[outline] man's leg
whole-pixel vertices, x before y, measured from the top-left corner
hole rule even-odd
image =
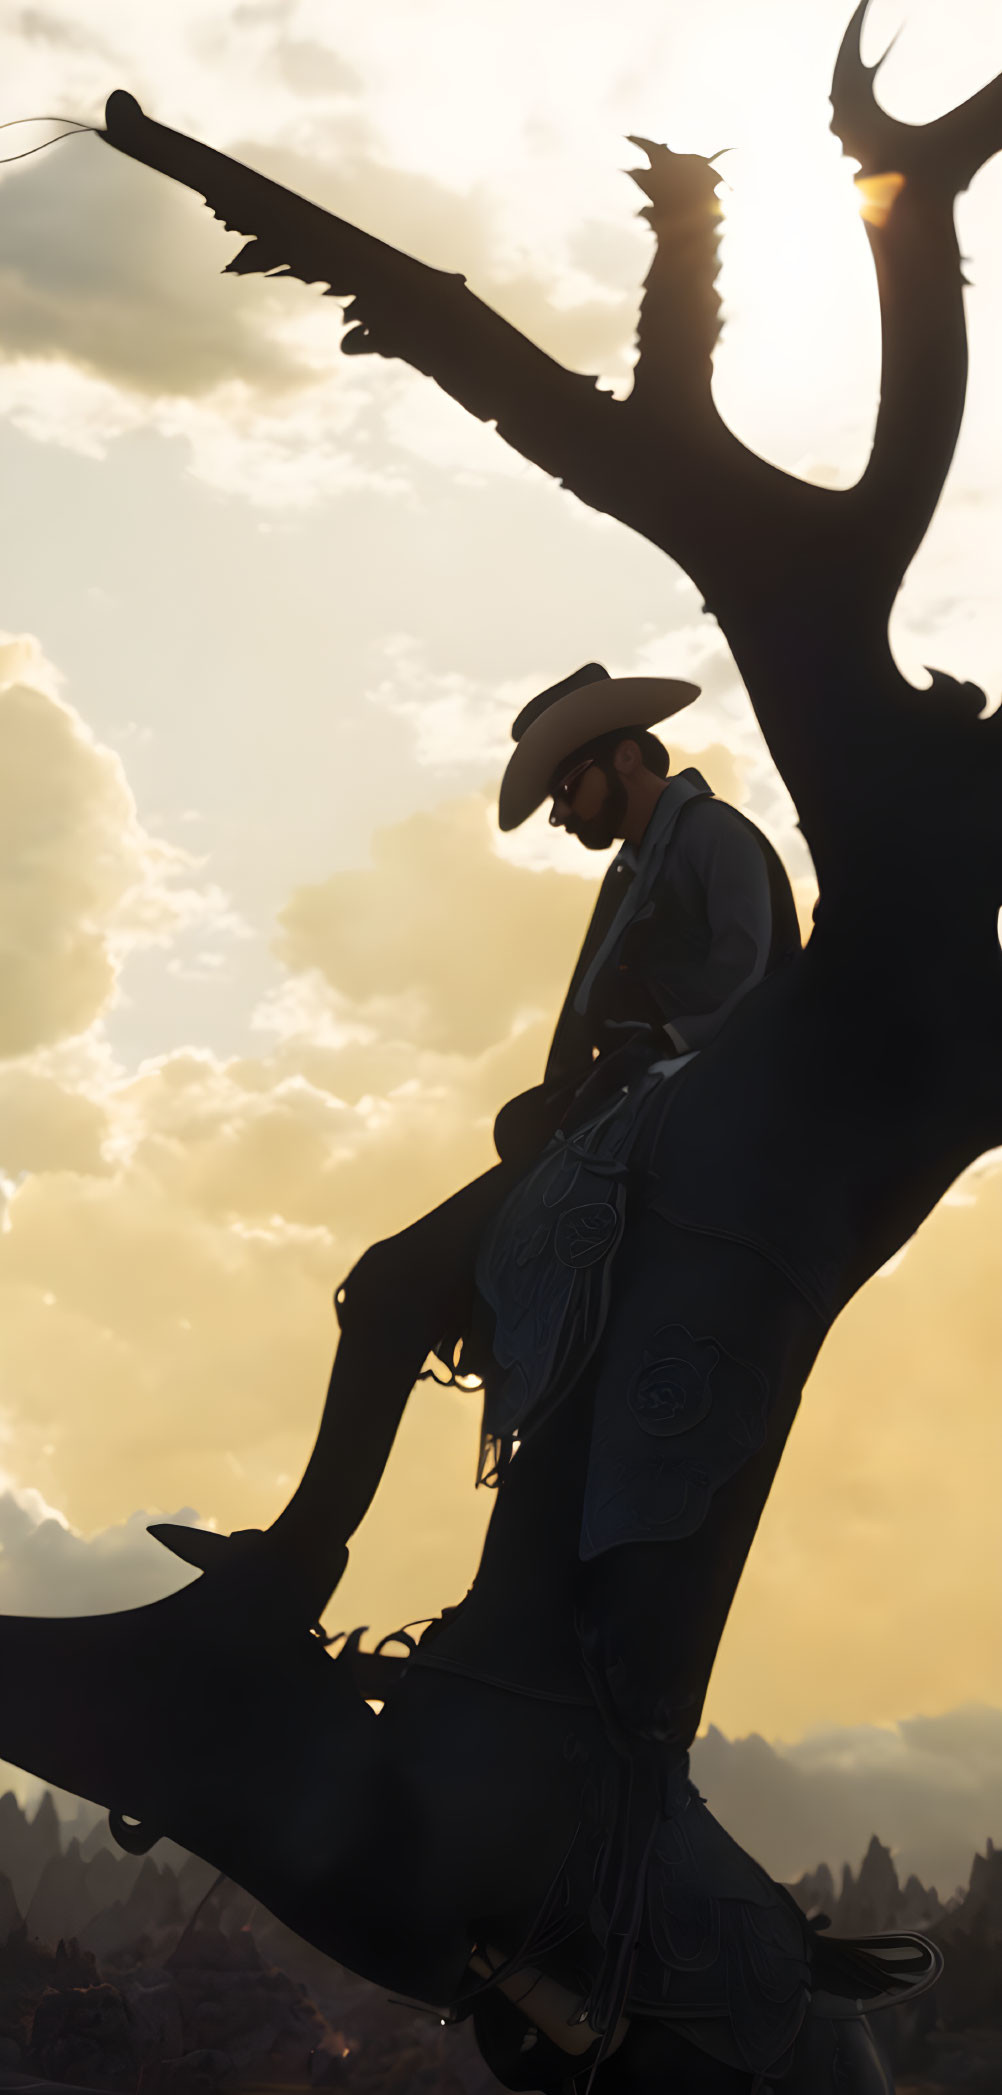
[[[241,1531],[231,1537],[164,1523],[149,1530],[175,1554],[232,1588],[234,1605],[262,1605],[265,1598],[308,1622],[317,1620],[345,1568],[347,1541],[362,1521],[378,1486],[409,1395],[428,1354],[443,1340],[464,1334],[473,1302],[476,1259],[482,1231],[518,1177],[518,1165],[499,1164],[402,1232],[369,1247],[335,1295],[341,1332],[317,1439],[298,1488],[267,1533]]]
[[[476,1258],[481,1235],[517,1174],[499,1164],[402,1232],[369,1248],[335,1296],[341,1333],[317,1438],[299,1486],[269,1532],[311,1580],[337,1576],[345,1543],[360,1525],[380,1482],[409,1394],[429,1353],[443,1338],[461,1335],[468,1321],[473,1298]]]
[[[617,1258],[613,1303],[596,1368],[594,1406],[579,1577],[579,1624],[584,1654],[626,1733],[684,1753],[695,1734],[720,1636],[823,1331],[811,1309],[767,1259],[750,1247],[685,1230],[649,1211],[630,1227]]]
[[[607,1829],[599,1892],[607,1927],[602,1968],[589,2002],[589,2019],[598,2029],[611,2027],[622,2010],[645,1929],[650,1866],[664,1879],[659,1828],[686,1810],[688,1750],[695,1735],[720,1636],[820,1335],[812,1312],[759,1252],[684,1230],[649,1212],[635,1219],[617,1256],[613,1304],[595,1371],[592,1431],[577,1589],[577,1622],[582,1658],[620,1760],[621,1778],[614,1822]],[[732,1892],[740,1907],[747,1859],[734,1849]],[[795,1931],[782,1951],[796,1975],[802,1955]],[[697,1874],[688,1890],[698,1902],[704,1889]],[[687,1839],[700,1832],[694,1818]]]

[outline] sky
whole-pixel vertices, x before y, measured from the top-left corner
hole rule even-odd
[[[536,1078],[593,899],[596,865],[540,817],[501,840],[494,813],[512,716],[534,692],[592,658],[614,672],[691,676],[704,690],[670,745],[761,824],[783,852],[808,922],[812,870],[723,640],[685,576],[649,544],[584,508],[403,365],[337,356],[338,305],[303,286],[219,276],[238,243],[189,195],[84,135],[0,170],[0,535],[0,1608],[46,1613],[135,1604],[180,1582],[144,1521],[183,1512],[228,1530],[274,1518],[309,1453],[335,1336],[330,1296],[364,1246],[403,1225],[492,1162],[491,1123],[502,1100]],[[801,477],[848,486],[865,463],[879,379],[876,299],[851,173],[829,131],[828,83],[849,0],[635,1],[628,18],[594,0],[176,2],[169,11],[82,0],[72,8],[10,7],[0,26],[4,120],[54,112],[96,123],[112,88],[470,284],[554,356],[628,390],[638,291],[651,254],[626,133],[726,157],[717,400],[745,441]],[[839,1321],[811,1381],[726,1631],[705,1717],[728,1736],[859,1738],[1002,1703],[1002,1567],[999,1537],[1002,1171],[994,1157],[974,1168]],[[995,562],[1002,521],[1002,421],[993,384],[1002,329],[1002,157],[960,203],[972,353],[968,414],[946,495],[896,608],[891,638],[907,676],[938,665],[1000,697],[1002,660]],[[491,1500],[473,1489],[479,1416],[468,1394],[420,1386],[328,1622],[384,1630],[455,1600],[471,1578]],[[887,107],[914,122],[940,113],[1002,69],[1002,20],[993,0],[873,0],[866,55],[899,36],[879,83]],[[0,132],[9,153],[50,135],[45,126]],[[929,1053],[945,1025],[930,972]]]

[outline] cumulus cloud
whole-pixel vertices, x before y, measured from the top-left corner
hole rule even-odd
[[[284,83],[295,93],[308,98],[336,98],[356,95],[361,85],[358,73],[332,49],[314,39],[287,36],[276,38],[274,58]]]
[[[112,1611],[156,1601],[188,1581],[192,1574],[145,1533],[148,1522],[156,1516],[194,1524],[199,1518],[189,1506],[163,1516],[143,1511],[88,1536],[76,1530],[33,1491],[0,1490],[0,1614],[71,1616]]]
[[[697,707],[674,718],[661,732],[670,746],[675,771],[694,765],[718,796],[748,812],[778,847],[793,878],[804,937],[808,936],[817,889],[807,851],[796,825],[795,809],[776,772],[726,644],[716,626],[686,621],[668,631],[643,640],[629,659],[610,659],[611,674],[682,676],[698,681],[702,694]],[[499,780],[512,749],[510,723],[532,692],[553,680],[552,659],[514,678],[497,680],[458,671],[433,669],[418,635],[402,632],[388,635],[380,646],[384,670],[364,693],[368,704],[407,726],[418,762],[446,782],[457,777],[479,782],[487,771]],[[593,881],[594,875],[579,846],[538,816],[517,831],[494,840],[498,856],[511,865],[534,871],[553,870]]]
[[[34,1068],[0,1064],[0,1173],[11,1181],[28,1172],[65,1170],[100,1176],[106,1167],[102,1145],[109,1127],[106,1111],[98,1101]]]
[[[533,689],[544,688],[553,675],[544,664],[518,678],[491,680],[453,670],[433,671],[418,636],[403,632],[388,635],[380,647],[386,670],[366,693],[368,703],[407,725],[419,763],[446,779],[459,773],[500,776],[512,750],[511,723]],[[746,774],[754,760],[712,734],[719,717],[712,710],[712,695],[708,690],[694,726],[678,737],[679,718],[662,731],[677,751],[676,768],[692,762],[702,771],[718,795],[740,806],[746,798]],[[612,674],[689,675],[694,666],[690,632],[683,628],[659,643],[659,668],[651,667],[652,648],[642,648],[643,668],[616,664]],[[523,845],[531,833],[530,861],[542,863],[539,847],[549,847],[557,854],[548,863],[581,872],[587,866],[578,845],[570,846],[538,819],[520,837]],[[703,660],[713,648],[714,634],[703,634]],[[497,839],[502,855],[512,852],[514,838]],[[526,863],[520,845],[514,845],[515,862]]]
[[[314,968],[363,1015],[381,1016],[380,1031],[396,1029],[418,1045],[468,1054],[481,1052],[509,1030],[519,1017],[552,1008],[555,984],[565,983],[586,926],[594,894],[586,884],[551,874],[543,894],[543,875],[506,864],[489,849],[489,805],[480,794],[376,833],[371,870],[339,872],[322,884],[298,890],[281,913],[280,957],[291,970]],[[429,941],[446,895],[449,899],[447,926]]]
[[[287,1000],[261,1016],[275,1043],[269,1053],[222,1062],[208,1053],[181,1052],[149,1062],[134,1078],[88,1072],[106,1120],[99,1156],[86,1154],[86,1127],[45,1151],[22,1140],[16,1160],[29,1172],[10,1200],[8,1232],[0,1239],[0,1371],[9,1462],[86,1524],[110,1522],[124,1494],[154,1493],[164,1505],[192,1495],[225,1526],[273,1517],[306,1458],[322,1395],[333,1332],[331,1291],[366,1243],[408,1221],[491,1163],[490,1122],[503,1099],[537,1077],[576,941],[559,914],[563,889],[573,887],[581,921],[588,905],[579,883],[499,869],[490,930],[501,956],[513,952],[510,932],[540,945],[536,916],[557,918],[541,939],[553,963],[548,981],[536,953],[532,990],[540,1006],[531,1018],[500,988],[479,1018],[476,1040],[436,1046],[451,999],[471,989],[456,978],[442,882],[454,887],[454,863],[426,826],[414,835],[408,876],[429,902],[423,952],[411,965],[390,924],[385,872],[363,875],[347,903],[397,970],[374,1023],[365,992],[335,995],[321,975],[291,978]],[[359,1610],[384,1621],[412,1612],[415,1585],[435,1608],[448,1598],[462,1563],[471,1571],[488,1507],[471,1492],[478,1424],[476,1405],[452,1392],[429,1390],[418,1395],[387,1495],[353,1555]],[[484,803],[443,814],[445,838],[467,850],[469,879],[490,897],[491,855]],[[73,1359],[73,1402],[66,1403],[65,1361]]]
[[[192,900],[170,894],[170,880],[191,863],[182,854],[154,839],[142,828],[120,759],[96,741],[76,712],[45,686],[47,672],[33,641],[0,639],[0,1056],[17,1056],[86,1029],[110,1001],[115,985],[117,956],[129,941],[161,938],[181,919]]]
[[[0,411],[28,436],[97,457],[122,436],[143,428],[184,444],[197,479],[267,509],[302,508],[361,487],[399,496],[408,486],[411,463],[426,462],[418,420],[406,408],[409,374],[339,357],[339,306],[306,286],[251,277],[219,277],[236,246],[195,196],[88,137],[61,149],[82,156],[68,181],[65,160],[43,155],[7,176],[0,230],[0,284],[5,300],[5,327],[0,352]],[[434,462],[449,467],[449,448],[463,441],[453,433],[433,447]],[[383,412],[400,417],[400,433],[382,427]],[[485,441],[481,450],[489,459],[498,448]]]
[[[263,395],[283,394],[309,380],[312,372],[282,339],[275,321],[275,290],[260,282],[214,281],[228,256],[226,244],[200,200],[87,135],[6,172],[0,231],[0,285],[4,299],[4,358],[61,358],[100,378],[148,397],[164,395],[202,396],[223,381],[242,380]]]
[[[12,1181],[6,1233],[0,1239],[0,1369],[7,1441],[20,1478],[53,1489],[75,1519],[107,1524],[133,1477],[168,1505],[198,1489],[210,1514],[233,1519],[271,1517],[305,1458],[324,1383],[332,1335],[331,1290],[367,1242],[405,1223],[491,1162],[490,1123],[504,1098],[536,1078],[589,903],[583,883],[515,872],[494,860],[483,798],[402,829],[370,871],[355,876],[318,931],[307,913],[299,934],[317,938],[340,989],[318,968],[289,977],[286,994],[260,1015],[271,1050],[225,1063],[207,1052],[182,1051],[152,1060],[133,1077],[92,1062],[18,1065],[0,1090],[0,1167]],[[435,1421],[424,1501],[440,1506],[444,1477],[472,1476],[476,1412],[452,1394],[429,1392],[417,1408]],[[454,890],[457,853],[481,905],[456,926],[442,902]],[[415,909],[413,954],[394,921],[392,894],[402,875]],[[419,1546],[433,1562],[455,1563],[448,1522],[439,1518]],[[339,909],[368,931],[336,958]],[[462,1424],[452,1457],[437,1429],[458,1403]],[[485,1515],[479,1503],[451,1532],[478,1536]],[[449,1019],[472,1001],[476,1013],[465,1029]],[[65,1361],[73,1359],[73,1404],[65,1404]],[[456,963],[456,935],[469,943],[469,959]],[[450,1591],[444,1572],[433,1605]]]
[[[290,1048],[277,1063],[218,1065],[209,1057],[175,1055],[118,1092],[112,1111],[126,1154],[112,1173],[33,1172],[10,1200],[10,1227],[0,1239],[0,1385],[4,1390],[3,1451],[8,1469],[39,1486],[82,1527],[108,1526],[130,1496],[169,1507],[191,1497],[223,1528],[274,1518],[300,1472],[318,1419],[334,1334],[330,1292],[366,1242],[404,1223],[490,1162],[489,1115],[477,1124],[475,1086],[492,1087],[482,1070],[462,1087],[462,1062],[420,1066],[407,1085],[348,1107],[314,1081],[290,1075]],[[479,1422],[477,1404],[454,1391],[425,1386],[415,1395],[379,1504],[352,1549],[352,1573],[338,1596],[336,1622],[392,1623],[442,1606],[472,1574],[489,1505],[472,1490]]]
[[[0,366],[0,406],[29,435],[93,452],[141,424],[186,440],[198,477],[266,506],[302,506],[361,485],[399,494],[410,461],[474,479],[526,471],[486,430],[400,367],[371,369],[338,356],[338,307],[302,285],[219,275],[237,247],[194,196],[89,137],[7,173],[0,237],[0,281],[6,314]],[[415,168],[387,164],[358,114],[339,120],[336,159],[323,132],[309,153],[266,139],[214,140],[256,168],[431,264],[464,271],[479,294],[552,354],[576,368],[624,374],[637,303],[554,257],[548,272],[506,249],[488,184],[451,186]],[[351,70],[333,51],[283,38],[268,40],[269,77],[302,99],[308,82],[326,96],[350,92]]]
[[[28,5],[18,10],[16,18],[16,30],[30,43],[36,43],[72,53],[82,52],[108,54],[109,46],[96,32],[77,23],[53,10]]]

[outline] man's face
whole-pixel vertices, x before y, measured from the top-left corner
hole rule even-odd
[[[555,783],[550,825],[563,827],[589,850],[602,851],[623,835],[627,804],[626,788],[610,763],[603,759],[581,757]]]

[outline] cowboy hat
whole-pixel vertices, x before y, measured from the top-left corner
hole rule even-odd
[[[516,745],[504,773],[499,794],[499,825],[502,831],[514,830],[547,798],[555,768],[565,759],[591,741],[618,728],[650,728],[692,703],[699,695],[699,686],[661,677],[612,678],[600,664],[590,663],[532,699],[516,718],[511,731]]]

